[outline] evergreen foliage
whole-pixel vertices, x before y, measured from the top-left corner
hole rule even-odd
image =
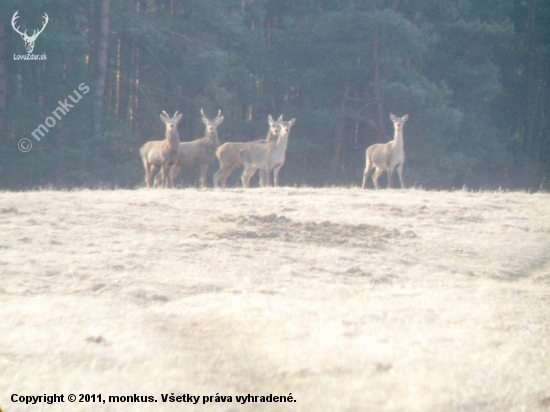
[[[202,107],[211,116],[221,109],[227,121],[219,129],[220,141],[247,141],[265,137],[268,115],[296,117],[281,178],[284,185],[360,184],[365,163],[365,149],[372,144],[391,140],[394,132],[388,114],[411,115],[404,131],[406,160],[404,170],[405,182],[429,188],[478,187],[538,188],[550,171],[550,2],[539,0],[396,0],[392,1],[366,0],[39,0],[23,3],[13,0],[0,2],[0,188],[21,189],[52,185],[56,187],[93,186],[133,187],[144,185],[138,148],[148,140],[162,140],[164,131],[158,115],[164,110],[171,114],[178,110],[185,115],[179,126],[181,141],[198,139],[205,130],[198,113]],[[21,37],[11,28],[11,18],[19,10],[21,30],[41,27],[44,12],[51,20],[36,41],[34,53],[48,55],[45,61],[14,60],[13,54],[26,54]],[[92,89],[37,142],[30,134],[83,82]],[[103,28],[109,28],[104,95],[95,96],[101,75],[100,47]],[[94,108],[98,98],[103,104],[99,138],[94,138]],[[34,148],[24,154],[16,147],[21,138],[29,138]],[[111,10],[107,19],[101,14],[102,6]],[[218,168],[217,161],[210,167],[210,177]],[[228,184],[237,184],[240,176],[234,175]]]

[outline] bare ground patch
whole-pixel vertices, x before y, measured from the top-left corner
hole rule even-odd
[[[403,237],[410,238],[417,237],[413,230],[407,230],[403,235],[398,229],[388,230],[380,226],[364,224],[341,224],[325,221],[318,223],[314,221],[295,221],[283,215],[272,213],[267,215],[223,215],[219,217],[220,222],[234,223],[235,229],[229,229],[217,234],[216,237],[222,239],[239,238],[258,239],[268,239],[296,243],[312,243],[331,247],[340,246],[348,246],[361,248],[380,247],[390,239]]]

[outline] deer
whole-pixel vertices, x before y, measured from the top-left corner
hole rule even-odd
[[[48,14],[44,13],[44,20],[42,28],[39,30],[33,30],[33,34],[30,36],[26,35],[27,29],[23,32],[19,31],[19,27],[16,27],[16,21],[18,17],[18,10],[13,15],[11,23],[13,28],[17,33],[21,35],[22,38],[25,42],[25,47],[28,54],[32,53],[34,48],[36,39],[42,32],[45,28],[49,20]]]
[[[218,158],[220,165],[220,169],[214,174],[214,187],[225,187],[227,179],[236,168],[243,168],[243,167],[240,157],[240,150],[244,148],[250,143],[257,143],[262,144],[270,142],[276,142],[280,131],[280,124],[283,120],[283,114],[275,121],[271,115],[268,115],[269,130],[266,139],[254,141],[255,142],[227,142],[220,146],[216,152],[216,157]],[[266,177],[266,172],[262,169],[260,176],[261,184],[264,184]]]
[[[383,172],[387,170],[388,178],[388,188],[391,188],[391,183],[393,171],[397,168],[398,174],[402,189],[406,189],[402,177],[402,172],[405,156],[403,145],[403,130],[405,122],[409,119],[409,115],[407,114],[401,118],[397,118],[394,114],[390,114],[390,118],[394,125],[395,132],[393,141],[383,144],[375,144],[369,147],[366,151],[366,166],[363,179],[362,190],[366,187],[367,176],[374,166],[375,170],[373,177],[373,182],[376,189],[379,189],[378,183],[378,179]]]
[[[161,120],[166,124],[166,132],[165,139],[161,141],[150,141],[144,144],[140,149],[140,153],[145,169],[145,181],[148,188],[151,188],[152,177],[157,174],[159,167],[161,170],[161,187],[166,187],[167,185],[170,170],[176,162],[180,140],[177,125],[181,120],[183,115],[176,112],[172,118],[164,111],[160,115]]]
[[[214,158],[220,143],[218,136],[217,128],[224,120],[224,116],[221,116],[221,110],[219,110],[216,118],[210,121],[204,113],[203,109],[200,110],[202,120],[206,127],[205,136],[199,139],[189,142],[181,142],[179,145],[176,164],[172,168],[170,174],[170,179],[172,186],[174,180],[178,175],[182,169],[193,169],[198,168],[200,171],[200,182],[201,188],[207,187],[206,178],[208,169]]]
[[[240,160],[244,168],[241,178],[243,187],[250,188],[250,179],[258,169],[264,169],[267,171],[266,184],[269,185],[270,173],[282,158],[284,163],[284,153],[287,147],[290,130],[294,124],[296,119],[293,119],[287,122],[283,121],[280,124],[280,131],[276,142],[258,143],[252,142],[248,144],[239,151]]]

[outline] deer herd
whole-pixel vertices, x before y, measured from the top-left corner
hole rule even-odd
[[[206,127],[204,137],[190,142],[181,142],[177,126],[183,116],[177,112],[171,118],[164,110],[159,117],[166,126],[165,139],[160,141],[150,141],[141,146],[140,153],[145,170],[145,181],[148,188],[158,184],[162,187],[174,187],[174,180],[183,169],[200,169],[200,184],[202,188],[207,187],[206,179],[208,169],[216,156],[221,168],[213,175],[214,187],[225,187],[227,179],[236,168],[244,169],[241,176],[243,187],[249,188],[252,176],[260,170],[260,186],[269,186],[272,178],[275,186],[279,186],[279,172],[285,161],[285,157],[290,131],[296,120],[284,121],[282,115],[275,121],[271,115],[268,116],[269,130],[265,139],[248,142],[228,142],[220,145],[217,128],[224,120],[220,110],[214,119],[209,119],[201,108],[202,120]],[[365,189],[368,175],[374,167],[373,186],[378,189],[378,179],[385,170],[388,176],[388,187],[391,187],[392,174],[396,168],[402,188],[405,188],[402,173],[405,157],[403,145],[403,126],[409,117],[408,113],[400,119],[391,113],[390,118],[394,124],[394,140],[384,144],[375,144],[366,149],[366,166],[363,179],[362,189]]]

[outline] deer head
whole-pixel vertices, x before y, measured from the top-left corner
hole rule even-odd
[[[18,15],[18,11],[16,11],[12,18],[11,24],[15,31],[20,34],[22,38],[25,42],[25,47],[28,54],[32,53],[37,38],[45,28],[49,20],[48,14],[44,13],[44,20],[42,28],[39,30],[33,30],[33,34],[29,37],[26,33],[27,29],[22,33],[17,26],[16,28],[16,20],[19,16]]]
[[[168,138],[171,138],[172,136],[176,137],[177,136],[179,140],[179,135],[177,131],[177,125],[181,120],[183,115],[181,114],[178,115],[178,111],[176,111],[176,112],[172,118],[164,111],[163,111],[160,116],[161,121],[163,121],[166,125],[166,134]]]
[[[396,117],[394,114],[390,114],[390,118],[394,125],[396,131],[400,131],[403,130],[404,123],[408,120],[409,116],[409,114],[407,114],[401,118]]]
[[[292,120],[288,121],[281,121],[280,126],[280,136],[289,134],[290,130],[294,124],[296,119],[294,117]]]
[[[268,121],[270,128],[270,134],[274,136],[278,136],[280,131],[281,124],[283,121],[283,115],[282,115],[276,120],[274,120],[272,116],[268,114]]]
[[[221,110],[218,111],[218,114],[216,118],[212,120],[209,120],[204,113],[204,109],[201,109],[202,120],[203,122],[206,126],[206,131],[208,136],[215,134],[217,139],[217,128],[224,120],[224,116],[221,116]]]

